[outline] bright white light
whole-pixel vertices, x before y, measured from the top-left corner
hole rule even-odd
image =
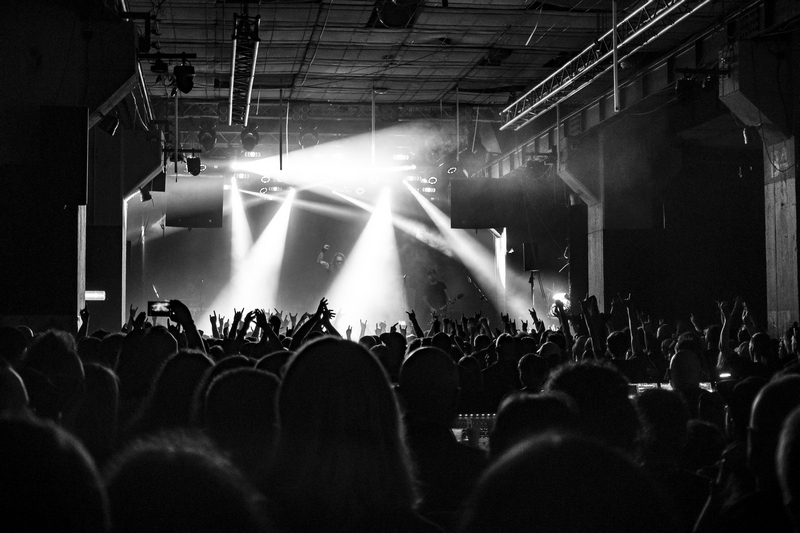
[[[731,374],[726,372],[722,373],[720,373],[720,378],[730,378],[731,376]]]
[[[234,278],[238,273],[239,266],[252,246],[253,242],[250,227],[246,215],[242,197],[239,193],[238,186],[234,180],[233,185],[233,194],[230,195],[231,201],[231,269]]]
[[[228,316],[234,308],[243,308],[247,309],[276,307],[279,278],[286,242],[286,238],[294,195],[294,191],[290,191],[283,203],[256,242],[248,251],[232,272],[232,277],[228,284],[215,299],[209,309]]]
[[[366,320],[373,328],[376,321],[385,321],[388,327],[404,318],[404,312],[408,309],[405,297],[399,255],[393,229],[389,190],[385,189],[381,194],[370,219],[346,261],[345,267],[338,275],[329,293],[328,299],[332,308],[337,311],[336,324],[342,334],[348,325],[358,330],[360,320]]]
[[[85,290],[85,301],[106,301],[106,291],[100,290]]]
[[[566,293],[564,292],[557,292],[552,294],[552,297],[553,301],[560,301],[565,304],[569,303],[568,299],[566,297]]]
[[[410,159],[410,156],[407,154],[396,154],[393,156],[393,160],[398,161],[406,161]]]
[[[262,153],[257,151],[247,151],[242,155],[247,158],[260,158],[262,155]]]
[[[506,288],[506,258],[507,236],[506,230],[504,228],[500,238],[494,239],[495,249],[496,267],[502,287]]]

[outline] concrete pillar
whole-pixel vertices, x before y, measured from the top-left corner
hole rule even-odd
[[[797,39],[791,34],[777,38],[737,42],[723,49],[719,55],[721,68],[725,72],[719,82],[719,98],[734,114],[742,124],[751,141],[763,144],[764,205],[766,250],[767,319],[772,334],[779,334],[800,317],[800,300],[798,294],[800,283],[800,263],[797,252],[798,217],[796,183],[797,119],[793,83],[800,71]]]

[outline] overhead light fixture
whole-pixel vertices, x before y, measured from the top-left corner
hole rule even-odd
[[[186,159],[187,170],[194,176],[198,176],[204,169],[205,171],[205,166],[201,164],[201,161],[199,157],[190,157]]]
[[[189,63],[188,65],[185,57],[183,57],[181,65],[174,66],[173,73],[175,79],[176,87],[183,93],[189,93],[193,88],[193,80],[195,73],[195,68]]]
[[[200,124],[197,136],[198,141],[206,153],[210,152],[214,149],[217,139],[216,131],[214,125],[205,122]]]
[[[152,73],[157,74],[166,74],[169,69],[167,64],[161,58],[157,58],[155,62],[151,65],[150,69]]]
[[[319,135],[316,130],[317,130],[317,126],[314,126],[310,128],[301,128],[301,133],[299,143],[302,149],[306,149],[316,147],[319,143]]]
[[[259,141],[259,135],[257,131],[257,125],[253,124],[244,127],[240,135],[240,139],[241,147],[244,151],[250,152],[254,151],[255,148]]]

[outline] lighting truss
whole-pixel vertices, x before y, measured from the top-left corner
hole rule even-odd
[[[234,14],[234,26],[230,83],[230,88],[228,112],[228,125],[247,125],[249,116],[251,96],[259,45],[258,29],[260,22],[260,16],[250,17],[245,14],[241,16]]]
[[[594,43],[586,48],[554,73],[503,110],[504,122],[501,130],[514,126],[514,130],[519,130],[545,112],[582,89],[613,66],[613,31],[617,32],[617,44],[618,62],[621,62],[645,46],[651,43],[689,16],[713,0],[651,0],[625,18]]]

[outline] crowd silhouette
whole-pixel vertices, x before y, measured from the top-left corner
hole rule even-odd
[[[165,325],[133,309],[120,331],[90,331],[91,314],[82,309],[77,331],[32,331],[23,325],[0,326],[0,491],[6,523],[15,531],[120,532],[501,532],[800,532],[800,366],[797,325],[777,335],[758,325],[743,301],[719,302],[719,321],[704,326],[690,313],[685,321],[656,320],[638,310],[632,298],[615,298],[608,313],[601,313],[594,297],[586,298],[575,315],[555,305],[556,324],[548,328],[533,309],[520,323],[503,314],[496,325],[479,314],[421,324],[412,310],[393,326],[362,320],[358,339],[349,324],[340,334],[326,299],[304,314],[234,309],[231,320],[212,313],[210,332],[201,331],[187,306],[174,299]]]

